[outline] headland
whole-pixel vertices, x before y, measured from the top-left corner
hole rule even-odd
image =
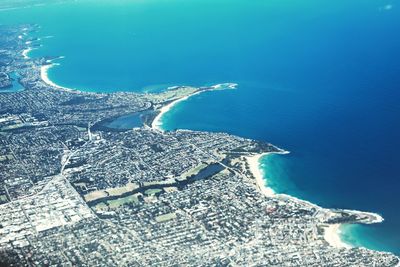
[[[311,203],[281,194],[265,193],[265,184],[256,166],[260,157],[255,155],[284,152],[271,144],[227,134],[182,130],[162,132],[145,126],[120,132],[93,129],[95,124],[111,118],[150,110],[159,115],[164,106],[207,90],[224,89],[220,85],[208,87],[177,87],[158,94],[113,93],[103,94],[74,91],[53,85],[46,75],[48,60],[24,58],[21,53],[27,47],[17,32],[0,29],[1,33],[14,41],[3,47],[13,57],[5,59],[7,71],[18,71],[21,75],[20,81],[26,90],[14,93],[0,94],[0,130],[2,138],[0,164],[5,176],[0,182],[0,259],[1,263],[23,266],[33,262],[38,265],[105,265],[109,266],[228,265],[326,266],[333,265],[378,266],[391,267],[399,265],[399,258],[392,254],[360,248],[349,249],[339,246],[334,234],[336,225],[344,223],[372,223],[382,220],[379,215],[357,211],[325,209]]]

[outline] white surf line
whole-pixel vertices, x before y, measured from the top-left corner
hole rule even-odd
[[[162,117],[169,111],[177,104],[186,100],[195,95],[197,95],[204,92],[213,91],[211,90],[201,90],[181,98],[179,98],[166,105],[161,108],[159,113],[154,119],[151,124],[151,128],[159,131],[163,131],[162,127]],[[223,84],[218,84],[210,87],[216,89],[221,89],[225,86],[230,89],[236,89],[238,84],[234,83],[221,83]],[[171,88],[177,88],[175,87],[168,87]]]

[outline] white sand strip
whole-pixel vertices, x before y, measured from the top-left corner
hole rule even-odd
[[[325,227],[324,238],[331,246],[332,246],[336,248],[351,248],[351,246],[345,243],[341,240],[340,233],[340,224],[331,224],[333,225],[329,225],[326,229]]]
[[[52,81],[49,79],[48,74],[48,70],[52,67],[58,63],[51,63],[53,64],[45,65],[41,66],[40,72],[41,78],[45,83],[49,85],[58,89],[70,91],[73,91],[73,89],[68,88],[60,86],[56,84]]]
[[[162,118],[166,112],[167,113],[174,106],[180,102],[187,100],[190,97],[201,93],[205,91],[199,91],[197,92],[196,92],[187,96],[177,99],[168,104],[164,106],[160,109],[160,113],[156,116],[151,125],[151,128],[154,129],[161,131],[163,131],[162,126]]]
[[[269,153],[262,153],[264,154],[259,154],[252,156],[246,157],[246,159],[249,165],[251,173],[252,173],[256,180],[257,185],[261,192],[263,194],[266,196],[271,197],[275,195],[275,192],[271,189],[273,188],[267,187],[267,186],[265,182],[264,177],[260,168],[260,158],[266,155],[271,154]]]
[[[156,130],[163,131],[162,126],[162,119],[163,115],[173,108],[174,106],[180,102],[187,100],[188,98],[201,93],[204,92],[211,91],[209,90],[201,90],[189,95],[175,100],[160,109],[160,113],[156,116],[151,125],[151,128]],[[236,89],[236,88],[238,84],[234,83],[221,83],[223,84],[219,84],[212,86],[211,87],[211,88],[216,89],[221,89],[223,90],[224,88],[229,89]],[[169,89],[172,89],[177,87],[169,87]]]

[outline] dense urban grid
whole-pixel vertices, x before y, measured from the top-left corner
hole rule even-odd
[[[204,90],[214,90],[214,87],[195,88],[189,87],[175,87],[158,94],[113,93],[103,94],[72,91],[46,84],[41,77],[42,68],[50,64],[54,58],[28,58],[22,53],[29,46],[40,46],[40,40],[29,38],[28,32],[36,30],[36,25],[0,27],[0,263],[9,266],[399,266],[399,259],[392,254],[357,248],[335,248],[324,239],[324,232],[330,225],[340,223],[373,223],[376,219],[374,214],[344,210],[330,210],[284,195],[265,196],[251,173],[246,157],[267,152],[280,152],[273,145],[221,133],[212,133],[183,130],[164,132],[150,128],[151,122],[162,107],[174,100]],[[109,121],[128,114],[140,115],[143,126],[129,130],[113,129],[107,126]],[[12,90],[16,83],[24,87],[20,90]]]

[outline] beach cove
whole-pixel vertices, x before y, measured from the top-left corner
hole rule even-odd
[[[398,183],[398,128],[399,100],[398,81],[399,42],[395,33],[399,31],[398,9],[385,10],[379,3],[366,3],[358,0],[353,3],[341,1],[324,5],[303,1],[296,7],[277,2],[249,4],[244,1],[218,2],[212,10],[197,1],[187,5],[185,12],[178,12],[179,1],[168,5],[154,1],[136,6],[132,4],[123,11],[118,4],[103,4],[93,9],[89,1],[85,3],[64,4],[65,13],[53,5],[0,13],[2,23],[37,23],[42,27],[33,37],[54,36],[41,39],[42,46],[26,52],[24,56],[66,56],[56,61],[59,65],[43,70],[42,79],[64,88],[75,88],[80,90],[108,92],[113,91],[142,91],[147,86],[164,84],[201,86],[232,81],[239,84],[238,89],[202,93],[176,103],[157,124],[165,130],[184,129],[223,132],[270,142],[291,151],[288,155],[269,155],[260,159],[262,173],[266,174],[268,187],[276,193],[292,195],[326,207],[345,208],[375,212],[384,216],[385,222],[375,225],[349,228],[342,231],[346,241],[371,248],[399,253],[400,243],[398,232],[399,222],[397,193]],[[53,22],[75,12],[84,19],[89,12],[94,12],[93,21],[76,21],[62,29]],[[119,18],[106,25],[99,20],[106,15]],[[115,52],[113,58],[102,57],[111,49]],[[170,15],[167,21],[158,18],[160,13]],[[39,15],[44,12],[52,13],[50,19]],[[109,35],[110,39],[104,40],[104,31]],[[197,21],[207,21],[200,27]],[[79,30],[83,23],[88,27]],[[261,29],[256,25],[268,25]],[[122,31],[113,32],[116,27]]]

